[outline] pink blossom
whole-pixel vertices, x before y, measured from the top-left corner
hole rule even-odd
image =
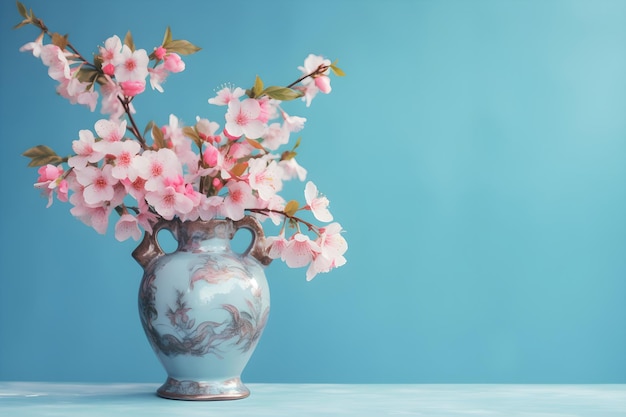
[[[248,142],[240,142],[238,143],[234,143],[229,147],[227,155],[230,158],[237,160],[246,158],[251,155],[254,149]]]
[[[79,130],[79,140],[72,141],[72,148],[76,155],[69,158],[68,161],[68,166],[76,168],[83,168],[89,163],[97,163],[106,155],[94,148],[95,144],[95,139],[93,133],[89,130]]]
[[[233,100],[238,101],[240,97],[245,94],[245,90],[239,87],[233,89],[230,87],[225,87],[217,92],[217,96],[208,100],[209,104],[220,105],[220,106],[227,105]]]
[[[327,94],[331,92],[330,78],[327,76],[322,75],[314,78],[314,82],[316,87],[323,93]]]
[[[170,113],[169,124],[163,127],[163,129],[165,139],[171,142],[171,147],[182,165],[193,166],[198,164],[199,160],[199,156],[193,151],[192,146],[193,144],[191,139],[186,136],[183,132],[182,124],[181,124],[176,116]]]
[[[286,202],[280,195],[274,194],[267,200],[263,200],[259,198],[256,203],[256,207],[262,209],[266,209],[269,211],[265,214],[253,213],[260,221],[264,221],[268,217],[274,224],[278,226],[283,222],[284,218],[280,212],[284,211],[285,206]]]
[[[39,184],[44,182],[48,183],[54,181],[62,175],[64,171],[62,167],[49,164],[45,165],[46,166],[41,166],[38,170],[39,177],[37,181]]]
[[[178,192],[174,186],[168,185],[169,186],[164,186],[155,191],[151,191],[146,193],[145,199],[155,210],[162,217],[168,220],[172,220],[177,215],[183,215],[191,212],[194,207],[193,201],[183,193]]]
[[[203,153],[203,161],[210,167],[220,167],[223,163],[223,156],[220,152],[220,150],[211,144],[207,144]]]
[[[113,177],[119,180],[127,178],[134,182],[138,175],[135,160],[141,148],[138,142],[131,140],[126,140],[124,141],[114,142],[109,144],[109,151],[106,153],[114,156],[114,166],[111,173]]]
[[[261,158],[252,159],[248,162],[249,172],[248,180],[251,188],[257,191],[260,198],[267,201],[274,195],[282,189],[282,170],[275,161],[268,162]]]
[[[57,192],[57,198],[60,200],[58,201],[67,202],[68,200],[69,186],[69,182],[66,180],[60,180],[62,181],[58,182],[58,187],[56,188]]]
[[[96,108],[99,95],[89,83],[81,82],[75,77],[69,77],[71,78],[61,80],[57,88],[57,93],[63,97],[69,100],[71,104],[81,104],[87,106],[93,112]]]
[[[190,212],[181,214],[179,216],[182,221],[190,221],[197,220],[200,216],[200,205],[205,202],[207,197],[203,194],[195,190],[192,184],[185,184],[183,194],[191,200],[193,204],[193,208]]]
[[[283,175],[282,180],[290,180],[297,176],[300,181],[305,181],[307,174],[307,170],[303,167],[296,161],[295,157],[289,159],[281,160],[278,164],[282,169]]]
[[[320,235],[316,240],[321,250],[320,253],[315,255],[313,260],[308,269],[306,275],[307,280],[311,280],[319,273],[324,273],[328,272],[332,269],[344,265],[346,262],[344,255],[348,248],[346,240],[341,236],[342,228],[340,224],[335,222],[323,228],[319,229]]]
[[[33,54],[34,57],[39,58],[40,56],[43,45],[43,34],[39,36],[38,36],[36,40],[32,42],[30,42],[22,46],[19,50],[20,52],[29,51]]]
[[[319,195],[318,190],[315,184],[311,181],[308,181],[305,187],[305,198],[307,203],[307,207],[311,210],[314,216],[317,220],[325,222],[329,222],[333,220],[333,217],[329,210],[328,211],[329,200],[324,196]]]
[[[231,181],[227,184],[228,190],[228,195],[224,198],[223,207],[223,215],[235,221],[242,219],[245,214],[245,209],[250,207],[255,204],[255,199],[252,193],[252,190],[246,182],[240,181]]]
[[[307,119],[302,117],[289,115],[285,112],[281,110],[281,114],[283,118],[286,129],[290,132],[297,132],[303,129],[305,123]]]
[[[216,135],[216,133],[219,128],[219,124],[215,122],[210,121],[207,119],[196,116],[196,123],[195,127],[201,139],[213,143],[219,143],[220,139],[221,139],[219,135]]]
[[[281,146],[287,144],[289,141],[289,131],[282,126],[278,123],[271,123],[267,128],[263,137],[263,145],[266,149],[271,150],[277,150]]]
[[[306,273],[306,280],[310,281],[319,273],[324,273],[330,271],[332,268],[332,261],[328,258],[320,254],[316,254],[311,262],[308,267]]]
[[[102,96],[101,114],[110,114],[111,119],[117,119],[125,113],[124,107],[120,101],[120,99],[123,95],[122,88],[109,77],[106,77],[107,81],[105,84],[101,85],[100,89]],[[135,111],[133,104],[129,104],[130,113],[134,115]]]
[[[303,93],[302,100],[306,102],[306,106],[309,107],[313,99],[317,94],[319,90],[314,83],[310,83],[306,84],[302,84],[304,85],[297,88]]]
[[[343,230],[340,224],[335,222],[319,229],[320,236],[317,241],[324,255],[334,260],[333,264],[339,263],[338,261],[348,249],[348,245],[346,240],[341,234]],[[339,261],[340,264],[346,261]]]
[[[119,120],[115,119],[111,120],[104,119],[100,119],[95,123],[94,128],[99,137],[108,142],[117,142],[121,140],[124,136],[126,132],[127,124],[126,120]]]
[[[262,136],[265,128],[263,123],[257,119],[260,114],[261,109],[257,100],[248,98],[241,102],[237,100],[231,100],[228,105],[228,110],[225,117],[227,122],[225,128],[232,137],[239,137],[243,135],[251,139],[256,139]]]
[[[103,65],[102,69],[103,73],[109,76],[113,76],[115,72],[115,67],[113,64],[109,63],[104,65]]]
[[[48,74],[53,79],[60,82],[69,79],[71,73],[69,63],[63,51],[57,46],[53,44],[48,44],[41,47],[40,56],[42,61],[48,68]]]
[[[119,181],[111,175],[112,167],[110,164],[105,164],[101,169],[91,166],[84,167],[80,169],[75,169],[77,182],[84,186],[83,195],[86,204],[95,205],[108,201],[113,200],[115,194],[114,187]]]
[[[143,201],[146,192],[145,187],[146,180],[138,176],[134,180],[130,180],[128,177],[120,180],[125,189],[126,193],[138,201]],[[139,157],[134,159],[140,160]]]
[[[163,60],[163,59],[167,53],[167,50],[162,46],[157,46],[159,47],[154,48],[154,53],[155,57],[159,60]]]
[[[268,256],[273,259],[279,259],[283,257],[283,253],[287,247],[288,242],[286,238],[285,238],[284,230],[277,236],[270,236],[265,239]]]
[[[177,53],[170,53],[165,56],[164,62],[165,68],[169,71],[173,73],[178,73],[184,71],[185,67],[185,63]]]
[[[203,220],[207,221],[212,219],[216,217],[221,214],[221,207],[223,203],[224,198],[220,196],[211,196],[203,199],[199,204],[198,209],[199,217]]]
[[[41,189],[43,194],[48,198],[48,203],[46,207],[50,207],[52,204],[54,191],[57,190],[57,195],[60,201],[67,201],[68,186],[67,181],[61,179],[64,172],[63,168],[59,166],[59,167],[49,164],[39,167],[38,172],[39,176],[35,184],[35,188]]]
[[[164,148],[157,151],[144,151],[142,155],[137,157],[136,166],[138,175],[146,180],[145,187],[146,191],[157,191],[162,185],[164,179],[170,177],[174,177],[182,173],[182,167],[175,153],[171,149]]]
[[[260,106],[260,113],[257,119],[264,123],[265,123],[277,116],[277,111],[278,101],[270,98],[265,95],[257,100]]]
[[[290,268],[297,268],[305,266],[310,263],[313,259],[314,254],[319,253],[320,249],[318,245],[307,236],[301,233],[295,233],[289,240],[286,247],[282,251],[282,258]]]
[[[105,234],[107,230],[109,217],[113,208],[108,204],[103,204],[91,206],[86,204],[81,193],[75,192],[70,198],[70,202],[75,206],[70,209],[70,213],[87,225],[94,228],[99,234]]]
[[[100,55],[102,59],[103,67],[109,65],[115,66],[121,63],[124,58],[122,54],[122,43],[120,39],[116,34],[106,40],[104,47],[99,47]]]
[[[124,241],[132,237],[136,241],[140,239],[142,235],[142,233],[139,227],[137,218],[127,213],[121,215],[117,222],[115,226],[115,238],[119,241]]]
[[[150,207],[143,197],[137,200],[139,212],[137,216],[137,220],[140,226],[147,232],[151,234],[153,233],[152,225],[157,222],[158,216],[150,210]]]
[[[125,45],[124,45],[121,52],[121,58],[120,63],[116,66],[115,77],[120,83],[126,81],[137,81],[144,80],[148,75],[148,71],[149,57],[144,49],[139,49],[132,51]]]
[[[129,97],[133,97],[140,94],[144,92],[146,83],[145,80],[130,80],[128,81],[124,81],[120,82],[120,86],[124,95]]]
[[[148,69],[150,78],[150,84],[152,89],[160,92],[164,92],[162,85],[166,80],[169,74],[169,73],[162,62],[155,67]]]
[[[306,103],[307,107],[310,106],[311,101],[319,91],[326,94],[331,92],[330,79],[327,75],[331,69],[327,68],[324,72],[313,77],[308,77],[302,82],[304,89],[304,95],[303,99]],[[329,60],[317,55],[309,54],[304,62],[304,66],[299,67],[303,74],[306,75],[313,73],[322,65],[330,67],[331,63]]]
[[[326,273],[333,269],[343,265],[346,263],[346,259],[342,256],[338,256],[337,258],[331,258],[325,254],[321,253],[316,255],[311,263],[308,268],[306,273],[306,277],[307,281],[311,280],[319,273]]]

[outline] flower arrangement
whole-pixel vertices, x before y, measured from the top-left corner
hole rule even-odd
[[[137,124],[133,99],[146,91],[147,81],[153,90],[164,92],[163,85],[170,74],[182,72],[186,67],[182,57],[201,50],[189,41],[173,39],[170,27],[166,29],[163,41],[150,52],[135,47],[130,31],[122,41],[117,35],[107,39],[90,61],[77,51],[67,37],[50,31],[43,21],[18,1],[17,9],[23,19],[15,28],[32,25],[40,30],[37,39],[20,47],[42,61],[52,79],[58,82],[57,92],[74,104],[86,105],[93,112],[100,105],[101,113],[109,117],[96,122],[93,130],[80,130],[71,147],[74,153],[64,158],[45,145],[35,146],[22,154],[30,159],[29,166],[38,167],[38,178],[35,186],[48,198],[48,208],[57,199],[71,204],[70,213],[100,233],[106,233],[111,215],[116,211],[115,238],[121,241],[131,238],[138,240],[144,231],[151,234],[153,225],[160,219],[185,221],[229,218],[236,221],[249,214],[262,222],[270,220],[280,232],[275,236],[267,236],[267,254],[274,259],[281,259],[290,267],[307,267],[306,280],[344,264],[347,245],[341,225],[334,221],[328,208],[329,200],[318,192],[316,185],[309,180],[304,187],[305,204],[295,200],[287,201],[279,194],[285,181],[293,179],[305,180],[307,172],[296,160],[299,137],[288,150],[279,150],[290,145],[291,134],[302,130],[306,119],[286,113],[281,106],[282,102],[301,98],[308,107],[318,93],[331,93],[330,74],[344,75],[341,69],[323,57],[309,54],[300,68],[300,77],[287,86],[266,86],[258,75],[250,89],[231,86],[222,87],[207,103],[225,108],[225,125],[197,116],[195,124],[185,127],[175,115],[170,115],[168,125],[160,126],[151,120],[142,131]],[[316,225],[300,216],[307,211],[322,225]]]

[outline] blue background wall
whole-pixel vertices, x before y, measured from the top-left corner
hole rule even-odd
[[[189,122],[214,110],[205,102],[224,81],[248,88],[258,73],[269,85],[293,81],[304,58],[310,52],[336,59],[349,76],[333,80],[333,94],[317,98],[310,108],[290,102],[291,112],[308,118],[299,160],[331,202],[331,210],[344,227],[350,245],[347,266],[306,283],[303,272],[274,263],[267,269],[272,291],[272,312],[266,332],[243,377],[249,382],[626,382],[626,1],[326,1],[109,1],[105,3],[33,0],[24,2],[53,29],[66,34],[87,55],[109,36],[132,30],[137,46],[150,49],[159,43],[168,24],[176,38],[188,39],[204,49],[187,60],[187,71],[166,81],[164,95],[149,91],[137,100],[138,120],[165,123],[170,112]],[[69,215],[69,206],[57,202],[49,209],[32,185],[37,175],[20,153],[42,142],[66,154],[79,129],[91,128],[100,115],[58,98],[42,64],[17,48],[36,37],[35,28],[11,29],[20,19],[12,1],[0,3],[0,173],[2,180],[0,275],[0,380],[124,381],[160,381],[165,377],[141,330],[135,301],[142,269],[129,257],[135,242],[118,243],[110,233],[102,237]]]

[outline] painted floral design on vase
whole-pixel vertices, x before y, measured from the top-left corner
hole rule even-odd
[[[258,220],[248,216],[238,221],[227,219],[184,222],[176,219],[171,221],[161,220],[154,226],[152,234],[146,233],[143,240],[132,255],[144,269],[139,294],[139,311],[142,324],[151,346],[168,374],[167,380],[156,392],[163,398],[191,400],[220,400],[246,398],[250,392],[241,381],[240,377],[258,342],[268,318],[270,305],[270,294],[263,268],[272,261],[265,254],[264,234]],[[243,228],[252,232],[252,239],[248,248],[240,255],[231,249],[230,242],[237,231]],[[178,242],[178,250],[166,254],[159,245],[156,234],[163,229],[169,230]]]

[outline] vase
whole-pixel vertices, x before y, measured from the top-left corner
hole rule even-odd
[[[241,375],[257,344],[267,321],[270,307],[270,292],[263,268],[272,261],[265,253],[264,233],[258,221],[254,217],[247,216],[240,220],[218,219],[203,221],[160,220],[155,225],[151,234],[146,232],[142,241],[133,252],[133,256],[144,270],[139,292],[139,312],[142,325],[149,342],[168,375],[166,381],[156,392],[162,398],[189,400],[225,400],[245,398],[251,393],[241,380]],[[233,252],[230,243],[238,229],[247,229],[253,234],[248,248],[241,253]],[[177,250],[167,254],[158,243],[157,234],[163,229],[169,230],[178,243]]]

